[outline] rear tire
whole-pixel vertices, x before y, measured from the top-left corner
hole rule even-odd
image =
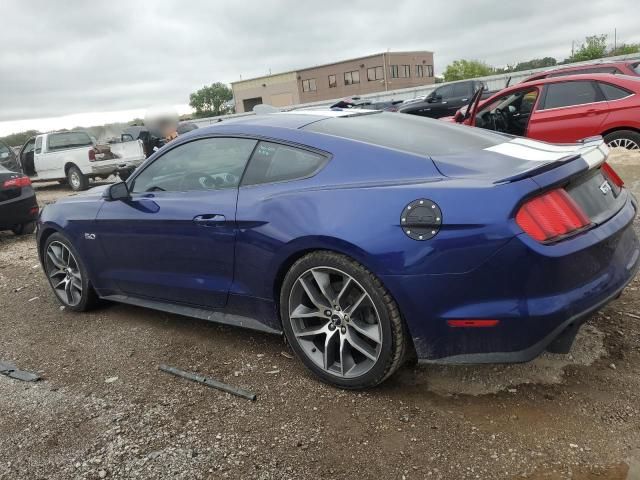
[[[30,222],[22,224],[16,225],[11,229],[14,234],[18,236],[22,235],[26,235],[33,234],[35,230],[35,222]]]
[[[297,261],[290,269],[283,282],[280,298],[280,315],[287,340],[296,354],[308,368],[324,382],[346,389],[358,389],[372,387],[381,383],[394,373],[403,364],[409,345],[408,335],[396,303],[377,277],[360,264],[346,256],[326,251],[315,251]]]
[[[640,150],[640,133],[630,130],[620,130],[618,131],[612,132],[604,136],[604,140],[610,148],[614,148],[619,147],[631,150]]]
[[[86,190],[89,185],[89,180],[80,170],[77,166],[73,165],[69,169],[67,173],[67,179],[68,183],[73,191],[77,191]]]
[[[86,311],[95,307],[98,302],[98,298],[89,280],[87,271],[82,260],[71,242],[61,233],[54,233],[46,239],[43,249],[43,261],[45,273],[57,299],[63,306],[75,311]]]

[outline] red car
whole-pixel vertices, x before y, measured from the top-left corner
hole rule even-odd
[[[622,147],[635,150],[640,149],[640,77],[605,74],[589,74],[556,77],[522,83],[502,90],[480,103],[480,96],[476,93],[468,109],[459,111],[453,119],[457,122],[519,136],[555,143],[567,143],[602,134],[609,147]]]
[[[550,70],[535,74],[525,79],[522,83],[529,82],[546,78],[550,78],[578,74],[601,73],[620,74],[634,76],[640,76],[640,61],[629,61],[607,62],[585,65],[571,66]]]

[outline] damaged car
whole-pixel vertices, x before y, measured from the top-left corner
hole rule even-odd
[[[98,187],[45,206],[38,222],[38,253],[53,294],[69,311],[91,310],[99,298],[286,336],[293,351],[319,379],[349,389],[372,387],[390,377],[410,357],[422,362],[459,363],[526,362],[544,351],[568,352],[578,329],[595,312],[620,294],[639,269],[640,246],[632,225],[639,205],[607,161],[608,147],[599,139],[559,146],[416,116],[356,109],[333,109],[256,115],[195,130],[177,138],[153,155],[124,182]]]

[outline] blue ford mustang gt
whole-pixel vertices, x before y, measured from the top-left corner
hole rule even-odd
[[[42,266],[59,301],[71,310],[86,311],[100,298],[284,335],[304,364],[322,380],[346,388],[363,388],[383,382],[410,356],[425,362],[523,362],[545,351],[568,352],[579,326],[596,310],[619,295],[638,269],[639,244],[631,225],[639,205],[606,161],[607,149],[598,137],[573,145],[552,145],[423,118],[372,111],[309,111],[254,116],[190,132],[157,151],[126,181],[65,198],[45,208],[39,218],[37,239]]]

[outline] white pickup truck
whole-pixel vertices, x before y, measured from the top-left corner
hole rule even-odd
[[[98,178],[105,179],[113,174],[118,174],[125,178],[139,165],[146,159],[141,140],[129,141],[107,145],[98,145],[85,131],[68,131],[42,134],[28,140],[20,150],[19,157],[23,173],[29,176],[33,182],[40,181],[54,181],[67,182],[74,191],[85,190],[89,185],[89,179]]]

